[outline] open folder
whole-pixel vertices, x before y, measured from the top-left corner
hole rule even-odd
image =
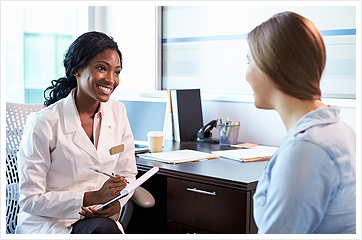
[[[213,151],[212,154],[214,154],[224,158],[245,162],[262,161],[269,160],[272,156],[278,149],[278,147],[258,146],[248,149],[227,150],[217,151]]]
[[[173,163],[173,164],[189,162],[206,160],[219,158],[219,156],[212,154],[198,151],[194,150],[184,149],[186,150],[181,150],[166,152],[153,153],[147,154],[148,153],[143,154],[139,154],[138,157],[150,160],[158,161],[168,163]]]
[[[121,191],[119,196],[102,205],[97,208],[96,209],[96,210],[100,210],[107,206],[108,205],[122,198],[127,196],[128,194],[132,192],[138,187],[142,184],[157,172],[159,169],[158,167],[154,167],[148,171],[132,183],[128,185]]]

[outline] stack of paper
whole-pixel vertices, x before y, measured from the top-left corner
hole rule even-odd
[[[248,149],[227,150],[219,151],[214,151],[210,153],[217,155],[221,157],[244,162],[259,161],[269,160],[272,156],[278,149],[278,147],[257,146],[256,147]]]
[[[197,161],[213,159],[219,158],[219,156],[212,154],[198,151],[185,149],[186,150],[181,150],[168,152],[152,153],[139,154],[138,156],[141,158],[149,160],[159,161],[167,163],[174,163],[172,164],[180,163]]]

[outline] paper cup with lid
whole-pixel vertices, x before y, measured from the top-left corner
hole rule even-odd
[[[151,152],[154,153],[158,152],[162,152],[163,139],[164,135],[163,132],[159,131],[151,131],[147,134],[149,146]]]

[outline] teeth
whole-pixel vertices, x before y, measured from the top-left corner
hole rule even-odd
[[[104,86],[99,86],[100,89],[107,92],[110,92],[112,90],[110,88],[102,87]]]

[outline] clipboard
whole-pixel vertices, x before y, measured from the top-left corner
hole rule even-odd
[[[108,205],[127,196],[128,194],[132,192],[138,187],[142,184],[157,172],[158,172],[159,168],[158,167],[154,167],[148,171],[132,183],[126,186],[120,193],[120,195],[115,198],[96,208],[96,210],[101,210]]]

